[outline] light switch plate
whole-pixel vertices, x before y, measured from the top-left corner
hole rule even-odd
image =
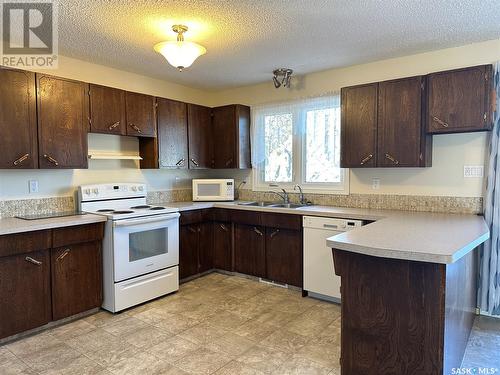
[[[483,178],[484,174],[484,166],[464,166],[464,177],[467,178]]]
[[[376,190],[380,189],[380,178],[372,178],[372,189]]]

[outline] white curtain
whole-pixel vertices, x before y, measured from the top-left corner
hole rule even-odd
[[[487,184],[484,215],[490,230],[490,239],[484,243],[480,258],[480,275],[479,298],[479,305],[481,310],[493,315],[500,315],[500,240],[499,236],[500,226],[500,62],[496,63],[494,75],[494,81],[496,97],[496,106],[494,116],[494,126],[491,135]]]
[[[305,119],[302,119],[304,111],[308,109],[327,108],[336,108],[340,106],[340,97],[339,93],[329,93],[322,96],[309,98],[305,98],[292,101],[266,104],[251,107],[251,117],[252,121],[251,128],[251,136],[252,166],[256,167],[262,164],[265,160],[266,155],[265,144],[265,117],[269,115],[277,115],[282,114],[283,127],[287,125],[287,114],[292,114],[293,118],[293,135],[295,136],[305,131]]]

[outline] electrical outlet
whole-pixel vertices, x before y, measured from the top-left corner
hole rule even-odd
[[[464,177],[467,178],[483,178],[484,174],[484,166],[464,166]]]
[[[380,178],[372,178],[372,189],[376,190],[380,189]]]
[[[29,193],[38,193],[39,189],[39,187],[38,180],[29,180]]]

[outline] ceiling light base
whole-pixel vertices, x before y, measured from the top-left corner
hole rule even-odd
[[[293,74],[293,70],[288,68],[278,68],[273,71],[273,83],[276,89],[282,86],[285,87],[290,87],[291,75]]]

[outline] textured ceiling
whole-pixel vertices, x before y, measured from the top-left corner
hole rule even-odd
[[[83,0],[60,0],[59,5],[59,52],[64,55],[200,88],[214,89],[258,83],[270,79],[272,70],[277,67],[289,67],[299,74],[482,41],[500,38],[500,0],[273,0]],[[209,51],[181,74],[169,65],[163,57],[152,50],[156,42],[176,39],[170,27],[179,21],[191,27],[185,38],[203,44]]]

